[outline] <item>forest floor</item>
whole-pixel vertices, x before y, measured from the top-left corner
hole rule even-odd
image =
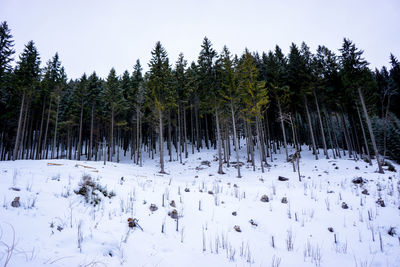
[[[286,162],[284,151],[274,156],[274,160],[262,174],[257,160],[255,173],[243,154],[240,159],[245,164],[241,167],[243,178],[236,178],[237,172],[236,167],[223,167],[225,174],[217,175],[218,163],[215,150],[203,150],[185,159],[183,165],[176,161],[169,162],[166,154],[166,174],[160,174],[157,154],[155,160],[144,158],[144,168],[133,164],[126,158],[121,163],[84,161],[62,160],[24,160],[0,162],[0,266],[11,266],[237,266],[400,266],[400,166],[393,163],[398,172],[386,171],[379,175],[375,161],[373,167],[361,160],[356,161],[345,156],[340,159],[325,159],[322,152],[318,161],[305,146],[300,163],[302,179],[301,183],[291,163]],[[289,181],[278,181],[279,176],[287,177]],[[133,219],[129,228],[128,218]]]

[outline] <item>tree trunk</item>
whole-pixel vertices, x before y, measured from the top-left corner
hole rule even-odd
[[[329,159],[329,155],[328,154],[326,142],[322,120],[319,107],[317,96],[315,90],[313,90],[314,97],[316,105],[318,117],[320,126],[322,139],[323,141],[324,153],[326,157],[326,159]]]
[[[139,150],[141,147],[140,140],[139,142],[140,136],[139,138],[140,132],[139,126],[140,124],[140,120],[139,122],[140,115],[140,111],[138,105],[136,105],[136,164],[139,165],[139,159],[140,155]]]
[[[278,106],[280,118],[281,126],[284,142],[285,151],[286,155],[286,161],[288,161],[289,160],[287,146],[286,135],[284,125],[283,119],[282,115],[283,116],[281,108],[280,100],[278,100]]]
[[[87,159],[90,161],[92,159],[93,143],[93,139],[94,123],[94,106],[92,103],[91,112],[91,120],[90,135],[90,139],[89,150]]]
[[[313,149],[313,154],[315,155],[315,159],[318,160],[318,155],[315,140],[312,126],[311,119],[308,107],[307,99],[305,95],[304,96],[304,103],[306,111],[308,123],[311,137]]]
[[[196,135],[197,151],[200,152],[200,147],[202,146],[201,142],[202,143],[199,130],[199,120],[198,116],[199,111],[198,106],[198,101],[196,98],[195,105],[195,117],[196,131]]]
[[[77,154],[77,160],[80,161],[81,150],[82,144],[82,133],[83,117],[83,99],[81,102],[80,123],[79,130],[78,149]]]
[[[165,173],[164,167],[164,163],[163,140],[163,130],[162,113],[160,108],[158,109],[159,117],[159,144],[160,162],[160,169],[161,167],[160,173]]]
[[[379,172],[379,173],[383,174],[384,172],[382,167],[381,162],[379,158],[379,153],[376,145],[375,138],[372,128],[372,127],[367,111],[363,96],[361,90],[361,88],[358,88],[358,91],[361,102],[363,108],[364,114],[367,124],[371,139],[377,161]]]
[[[183,113],[183,122],[184,126],[183,124],[184,136],[184,150],[185,158],[188,158],[188,154],[187,141],[187,133],[186,116],[186,109],[184,104]]]
[[[51,155],[51,158],[54,158],[54,149],[56,149],[57,145],[57,132],[58,122],[59,106],[60,102],[60,98],[58,96],[57,100],[57,104],[56,119],[54,131],[54,140],[53,147]]]
[[[25,143],[27,133],[26,128],[27,128],[28,116],[28,111],[30,103],[29,98],[25,106],[25,112],[23,121],[23,125],[21,133],[21,137],[20,146],[22,148],[17,150],[21,152],[20,153],[18,151],[17,155],[17,158],[22,159],[24,159]],[[18,154],[20,154],[20,156],[18,156]]]
[[[207,149],[209,149],[209,135],[208,122],[208,118],[207,114],[204,114],[205,126],[205,144]]]
[[[323,108],[325,115],[326,113],[325,119],[325,123],[327,127],[329,141],[331,145],[332,154],[334,159],[336,159],[336,157],[334,147],[333,141],[331,133],[331,126],[328,120],[329,118],[327,117],[329,117],[328,113],[327,113],[325,108]]]
[[[16,139],[14,149],[13,156],[13,160],[16,160],[17,158],[18,151],[19,147],[19,143],[20,139],[21,131],[23,117],[23,113],[25,101],[25,97],[26,97],[25,93],[23,93],[21,104],[19,117],[18,124]]]
[[[387,126],[388,118],[390,103],[390,94],[388,97],[388,102],[386,108],[384,124],[384,130],[383,128],[384,136],[384,149],[382,163],[384,166],[385,162],[386,155],[387,149]]]
[[[139,134],[138,151],[138,160],[140,160],[140,165],[138,166],[142,167],[143,160],[142,153],[142,125],[140,113],[140,109],[139,112]]]
[[[238,143],[236,131],[236,124],[234,112],[232,103],[230,104],[232,117],[233,132],[233,136],[235,149],[236,159],[238,173],[237,178],[241,178],[242,177],[240,171],[240,165],[239,154]]]
[[[119,163],[120,157],[119,159],[120,155],[119,155],[120,153],[120,128],[121,127],[117,126],[117,163]]]
[[[113,162],[112,161],[112,160],[114,152],[114,108],[112,108],[111,117],[111,132],[110,143],[110,147],[108,153],[109,151],[109,161]]]
[[[347,147],[349,155],[349,157],[350,159],[353,155],[353,151],[351,142],[350,137],[347,128],[344,115],[342,110],[341,112],[341,118],[343,123],[343,127],[345,140]]]
[[[369,163],[369,165],[372,165],[372,163],[369,149],[367,140],[363,124],[362,120],[357,103],[356,104],[356,108],[359,119],[360,120],[360,124],[363,136],[365,147],[366,150]]]
[[[180,103],[178,103],[178,109],[177,118],[178,122],[177,139],[177,146],[178,150],[179,158],[180,163],[182,164],[182,156],[181,139],[181,126],[180,109]]]
[[[39,139],[37,143],[36,156],[35,155],[36,160],[40,159],[41,158],[41,154],[42,148],[41,150],[42,144],[42,136],[44,120],[45,108],[46,98],[44,97],[43,101],[42,112],[40,128],[39,135]]]
[[[49,125],[50,119],[51,109],[52,99],[50,96],[50,101],[49,105],[48,114],[46,125],[45,135],[44,140],[44,144],[43,148],[45,151],[45,158],[47,159],[48,154],[47,145],[47,137]]]
[[[170,110],[168,110],[168,129],[167,144],[169,156],[170,157],[169,161],[172,162],[172,152],[171,135],[171,117]]]
[[[217,138],[218,156],[219,165],[218,168],[218,174],[224,174],[222,167],[223,164],[222,159],[221,142],[220,128],[219,123],[219,118],[218,111],[216,103],[214,103],[215,110],[216,122],[217,134]]]
[[[257,137],[257,141],[259,145],[260,159],[260,161],[262,173],[264,173],[263,156],[263,150],[260,136],[259,121],[258,115],[256,115],[256,125]]]

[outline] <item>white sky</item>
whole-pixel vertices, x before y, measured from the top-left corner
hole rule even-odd
[[[88,75],[95,70],[101,77],[105,77],[113,66],[120,75],[126,68],[131,72],[136,59],[140,59],[146,71],[154,44],[159,40],[167,50],[171,62],[175,63],[179,52],[183,52],[188,61],[197,60],[203,38],[207,36],[212,42],[215,49],[220,52],[225,43],[233,53],[241,54],[246,47],[253,51],[267,51],[274,48],[277,43],[287,54],[291,43],[300,44],[304,40],[314,52],[319,43],[338,53],[344,37],[351,38],[357,46],[365,51],[365,58],[371,63],[371,67],[388,65],[390,51],[400,59],[400,1],[396,0],[279,0],[213,0],[163,0],[130,1],[82,0],[0,0],[0,21],[7,21],[15,40],[16,58],[22,51],[25,44],[30,40],[34,40],[41,55],[43,65],[58,51],[69,78],[79,78],[85,71]]]

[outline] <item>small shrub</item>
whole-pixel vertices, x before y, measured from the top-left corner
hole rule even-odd
[[[95,206],[100,203],[102,199],[101,196],[110,198],[110,199],[116,195],[113,191],[109,192],[108,193],[107,188],[102,186],[94,181],[93,180],[90,175],[83,175],[81,179],[78,190],[74,190],[75,194],[82,195],[85,199],[86,203],[89,203]]]
[[[269,202],[269,197],[267,195],[263,195],[260,200],[262,202]]]
[[[384,167],[385,166],[386,166],[388,167],[388,171],[395,172],[396,172],[396,169],[393,164],[392,165],[389,161],[385,161]]]

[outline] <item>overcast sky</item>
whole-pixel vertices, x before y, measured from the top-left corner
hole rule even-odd
[[[322,43],[337,53],[344,37],[351,38],[357,46],[365,51],[364,55],[373,68],[388,64],[390,51],[399,59],[400,55],[400,0],[394,0],[302,0],[244,0],[240,1],[232,0],[164,0],[128,1],[108,0],[0,0],[0,21],[7,20],[15,41],[16,58],[22,51],[25,44],[31,39],[35,42],[40,53],[43,66],[57,51],[69,78],[79,78],[85,71],[88,75],[95,70],[101,77],[105,77],[113,66],[120,75],[126,68],[131,72],[136,59],[140,59],[146,70],[153,46],[159,40],[167,50],[171,62],[175,63],[179,52],[183,52],[188,61],[197,60],[203,38],[207,36],[219,53],[225,43],[233,53],[241,54],[246,47],[253,51],[267,51],[273,49],[277,43],[286,54],[292,41],[300,45],[303,40],[314,50]]]

